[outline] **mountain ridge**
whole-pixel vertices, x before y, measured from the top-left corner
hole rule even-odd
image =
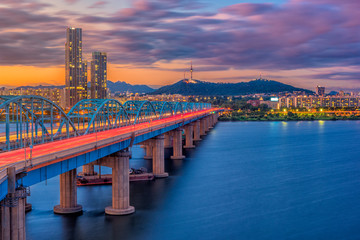
[[[183,79],[173,84],[164,86],[158,89],[154,89],[146,85],[134,85],[121,81],[113,82],[109,80],[107,82],[108,87],[112,93],[120,92],[123,93],[127,92],[136,93],[143,93],[155,95],[156,94],[170,94],[193,95],[223,95],[227,96],[252,94],[261,93],[275,93],[284,92],[303,91],[306,93],[312,93],[314,92],[307,89],[299,88],[286,84],[272,80],[262,79],[256,79],[248,82],[226,83],[217,82],[217,83],[203,81],[192,79]],[[56,86],[52,85],[48,86],[41,85],[37,86],[25,86],[17,87],[17,89],[24,88],[64,88],[64,85]]]
[[[161,87],[150,94],[170,94],[193,95],[229,95],[227,96],[236,95],[243,95],[259,93],[275,93],[284,92],[303,91],[307,93],[311,93],[313,92],[307,89],[299,88],[286,84],[272,80],[261,79],[257,79],[252,81],[247,82],[229,83],[217,83],[207,82],[193,79],[191,80],[187,79],[183,79],[173,84]]]

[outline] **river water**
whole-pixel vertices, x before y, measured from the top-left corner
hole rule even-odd
[[[220,122],[216,126],[194,150],[187,151],[185,160],[166,160],[166,169],[171,177],[148,182],[134,182],[130,183],[131,205],[137,209],[133,215],[117,217],[104,215],[104,207],[111,205],[111,186],[78,187],[78,202],[83,206],[84,212],[79,216],[62,216],[53,214],[52,208],[59,203],[59,176],[31,187],[31,195],[28,200],[33,206],[33,210],[26,215],[27,239],[43,239],[124,239],[246,239],[360,239],[360,121],[315,121],[308,122]],[[130,164],[134,167],[151,166],[150,161],[142,159],[143,153],[141,148],[135,146]]]

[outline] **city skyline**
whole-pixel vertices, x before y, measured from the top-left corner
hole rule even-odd
[[[236,82],[250,80],[256,78],[262,73],[262,77],[313,90],[316,85],[326,86],[327,90],[340,89],[360,89],[359,53],[359,25],[357,10],[360,3],[350,0],[340,1],[328,0],[314,1],[302,0],[280,1],[258,1],[250,3],[245,1],[230,1],[226,3],[212,3],[208,1],[137,1],[133,4],[129,1],[125,1],[120,4],[113,1],[85,1],[81,0],[55,1],[50,4],[41,0],[29,2],[21,1],[1,1],[0,6],[0,20],[2,24],[0,48],[0,68],[1,76],[0,85],[5,86],[38,85],[63,85],[65,76],[63,43],[65,42],[64,29],[71,26],[83,28],[84,59],[90,60],[92,51],[108,52],[108,81],[124,81],[134,84],[163,85],[174,83],[183,77],[184,70],[188,69],[192,60],[195,67],[194,79],[216,82]]]

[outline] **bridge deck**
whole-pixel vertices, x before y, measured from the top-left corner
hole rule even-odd
[[[190,113],[188,113],[162,119],[152,121],[151,123],[147,122],[109,130],[88,134],[83,136],[79,136],[61,140],[33,146],[32,155],[33,159],[61,151],[70,149],[80,147],[87,144],[97,142],[101,142],[102,140],[132,132],[146,129],[155,128],[161,127],[162,125],[184,119],[192,118],[209,112],[214,111],[214,108]],[[23,162],[25,157],[25,153],[24,149],[19,149],[17,150],[0,153],[0,169],[18,162]],[[26,159],[29,160],[30,156],[30,148],[26,148]]]

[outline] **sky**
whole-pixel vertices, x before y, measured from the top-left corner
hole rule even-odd
[[[247,81],[261,77],[313,90],[316,85],[326,86],[328,90],[360,90],[360,0],[270,0],[266,1],[204,0],[55,0],[0,0],[0,86],[45,85],[63,85],[65,81],[64,58],[65,31],[67,27],[78,27],[83,29],[83,50],[85,59],[90,60],[92,51],[104,51],[108,53],[108,79],[112,81],[125,81],[132,84],[144,84],[155,86],[171,84],[189,75],[188,70],[192,61],[195,79],[213,82],[234,82]]]

